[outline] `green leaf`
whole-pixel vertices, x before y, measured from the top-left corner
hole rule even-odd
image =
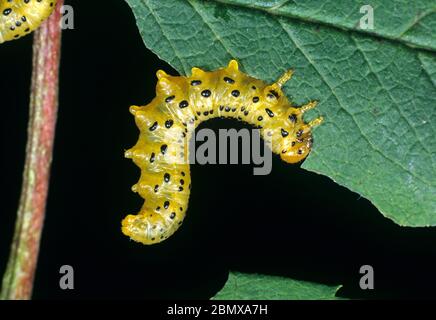
[[[257,274],[248,274],[235,272],[231,272],[227,282],[224,287],[214,298],[218,300],[255,300],[259,299],[276,300],[329,300],[336,299],[335,294],[341,286],[328,286],[304,281],[300,281],[282,277]]]
[[[292,18],[296,20],[334,26],[347,30],[354,30],[365,33],[376,35],[377,37],[395,40],[413,47],[436,49],[436,43],[434,33],[436,29],[436,1],[416,0],[412,1],[404,0],[388,1],[384,0],[358,1],[342,0],[330,1],[308,0],[293,1],[285,0],[216,0],[221,3],[254,8],[267,12],[268,14]],[[368,12],[364,9],[366,5],[371,5],[374,15],[374,29],[365,29],[360,27],[360,19]]]
[[[328,1],[321,5],[314,1],[258,1],[238,0],[218,1],[182,0],[163,1],[159,0],[127,0],[134,12],[145,45],[183,74],[188,74],[193,66],[212,69],[224,66],[232,57],[241,62],[243,70],[255,77],[271,82],[287,69],[295,68],[295,75],[285,88],[287,95],[296,104],[300,105],[311,100],[320,100],[319,108],[308,115],[309,120],[320,114],[324,116],[325,122],[314,131],[314,149],[303,164],[303,168],[328,176],[338,183],[370,200],[383,214],[401,225],[416,226],[436,225],[436,143],[435,134],[436,112],[436,67],[434,21],[434,1],[374,1],[375,29],[371,31],[353,31],[361,18],[358,8],[367,1]]]

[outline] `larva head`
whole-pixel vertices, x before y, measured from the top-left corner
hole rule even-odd
[[[287,114],[286,125],[281,130],[281,151],[280,155],[282,160],[288,163],[296,163],[302,161],[309,153],[311,149],[313,140],[311,131],[312,125],[304,123],[300,109],[290,107]]]

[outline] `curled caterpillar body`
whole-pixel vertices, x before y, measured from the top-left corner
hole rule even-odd
[[[0,0],[0,43],[11,40],[17,39],[32,32],[34,30],[39,27],[42,22],[50,16],[56,5],[56,0]]]
[[[130,110],[140,131],[139,138],[135,146],[125,152],[125,156],[132,159],[141,170],[141,176],[137,184],[132,187],[133,191],[139,193],[145,201],[138,215],[128,215],[122,222],[122,232],[133,240],[146,244],[159,243],[173,234],[179,227],[184,219],[188,204],[191,183],[189,166],[187,159],[188,142],[196,126],[201,122],[214,117],[230,117],[239,119],[260,128],[261,136],[267,136],[272,141],[271,148],[273,152],[279,154],[283,160],[289,163],[299,162],[307,156],[312,146],[311,128],[321,123],[322,117],[306,123],[302,119],[304,112],[315,107],[317,102],[311,102],[299,108],[293,108],[280,87],[292,77],[292,71],[287,72],[273,84],[269,85],[240,71],[236,60],[231,60],[227,67],[210,72],[193,67],[191,77],[177,76],[170,76],[161,70],[157,72],[158,82],[156,89],[156,96],[147,106],[132,106]]]

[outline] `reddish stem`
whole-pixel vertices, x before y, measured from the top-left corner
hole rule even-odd
[[[14,235],[6,271],[3,279],[1,297],[3,299],[31,299],[32,290],[39,250],[40,240],[44,220],[49,180],[58,104],[58,82],[61,36],[60,21],[61,17],[60,8],[64,2],[61,0],[51,16],[34,34],[33,55],[33,65],[28,130],[25,165],[23,175],[23,182]]]

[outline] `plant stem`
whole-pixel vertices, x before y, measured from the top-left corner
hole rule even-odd
[[[1,299],[31,299],[33,283],[38,257],[41,233],[43,227],[48,189],[58,103],[58,82],[61,36],[60,20],[61,16],[60,10],[63,0],[61,0],[51,16],[41,26],[34,34],[32,80],[29,112],[28,135],[26,150],[26,155],[21,194],[11,251],[2,284]]]

